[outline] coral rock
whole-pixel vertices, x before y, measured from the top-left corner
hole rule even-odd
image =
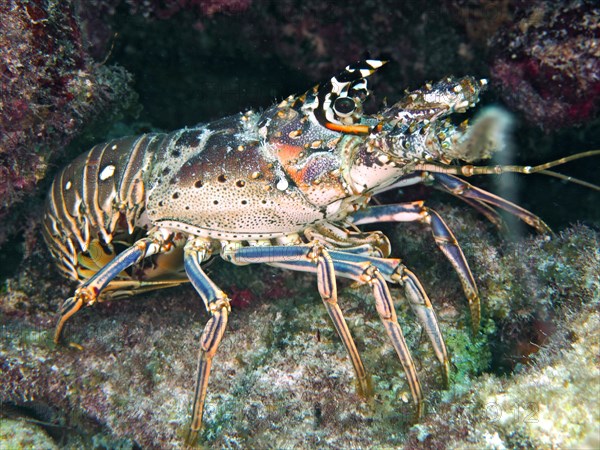
[[[547,129],[587,121],[595,116],[600,99],[600,6],[593,0],[566,2],[557,1],[553,2],[539,1],[529,3],[516,14],[513,24],[495,37],[491,45],[492,58],[491,73],[494,80],[501,86],[503,99],[513,108],[519,111],[530,121]]]

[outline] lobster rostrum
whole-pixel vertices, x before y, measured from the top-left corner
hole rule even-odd
[[[364,113],[363,104],[368,95],[366,78],[385,63],[378,60],[368,60],[347,66],[343,72],[300,96],[292,96],[262,112],[250,111],[167,134],[153,133],[118,139],[96,146],[58,173],[48,197],[44,220],[44,235],[62,273],[82,284],[62,306],[54,340],[59,343],[66,321],[83,307],[98,302],[191,282],[211,315],[200,339],[200,352],[188,442],[193,442],[200,430],[211,364],[225,331],[231,310],[229,297],[204,273],[203,263],[217,255],[234,264],[264,263],[283,268],[316,273],[318,291],[353,364],[361,393],[369,393],[368,377],[337,300],[336,277],[345,277],[371,287],[377,311],[404,369],[418,416],[423,411],[423,396],[417,372],[399,325],[388,283],[401,285],[414,313],[426,331],[447,383],[449,371],[448,355],[431,302],[416,275],[397,258],[391,258],[389,240],[380,232],[361,232],[357,225],[384,222],[421,222],[429,228],[436,243],[456,271],[469,304],[473,330],[477,331],[480,320],[480,298],[471,270],[454,236],[438,213],[418,202],[371,206],[370,201],[377,193],[419,183],[430,183],[475,207],[497,225],[502,222],[495,208],[510,212],[543,234],[550,231],[543,221],[521,207],[472,185],[455,175],[510,172],[548,172],[549,167],[598,152],[581,154],[536,167],[452,165],[454,159],[469,163],[486,158],[502,148],[509,121],[506,114],[496,109],[485,110],[469,124],[454,125],[446,116],[463,112],[476,104],[487,82],[470,77],[448,78],[405,94],[401,100],[373,116]]]

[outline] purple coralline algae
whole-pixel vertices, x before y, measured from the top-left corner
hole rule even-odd
[[[490,50],[493,55],[490,67],[492,79],[500,85],[503,100],[511,107],[523,114],[528,120],[546,129],[556,128],[587,121],[595,116],[600,100],[600,5],[596,2],[575,0],[570,2],[555,1],[549,2],[545,1],[525,2],[515,15],[514,21],[493,38]]]
[[[87,124],[101,113],[131,97],[128,91],[129,75],[117,66],[108,67],[93,62],[86,53],[79,25],[70,2],[56,1],[24,1],[8,0],[0,4],[0,71],[2,75],[0,96],[0,219],[9,216],[10,208],[25,197],[44,177],[48,168],[56,157],[62,154],[64,146]],[[6,238],[6,228],[0,229],[0,243]]]

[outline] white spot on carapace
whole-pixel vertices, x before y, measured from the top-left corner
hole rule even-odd
[[[99,177],[100,180],[104,181],[113,176],[116,168],[114,165],[108,165],[100,172]]]
[[[116,150],[117,149],[117,145],[115,143],[111,148],[112,150]]]
[[[288,181],[284,178],[281,178],[278,182],[276,186],[277,189],[281,191],[285,191],[289,186],[289,185]]]
[[[66,191],[70,190],[72,186],[72,182],[71,181],[67,181],[64,187],[64,188]]]

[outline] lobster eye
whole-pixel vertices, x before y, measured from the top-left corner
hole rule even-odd
[[[336,114],[341,117],[346,117],[350,115],[355,111],[356,107],[355,101],[351,98],[347,97],[338,97],[334,103],[333,108]]]

